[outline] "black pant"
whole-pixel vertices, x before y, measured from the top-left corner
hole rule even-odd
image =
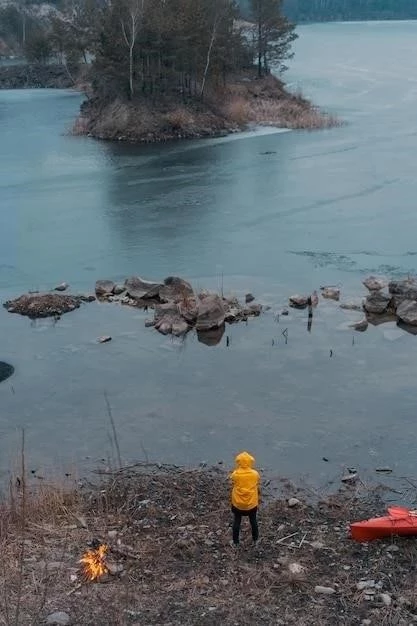
[[[251,527],[252,533],[252,537],[253,541],[257,541],[259,534],[257,520],[257,507],[251,508],[253,509],[247,511],[243,511],[232,506],[232,511],[234,515],[233,526],[233,542],[238,545],[239,541],[239,538],[242,516],[248,516]]]

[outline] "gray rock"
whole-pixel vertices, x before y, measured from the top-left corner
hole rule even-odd
[[[295,308],[303,309],[307,307],[308,301],[308,297],[297,294],[295,294],[289,298],[289,306]]]
[[[193,289],[190,283],[181,278],[170,276],[165,279],[163,284],[159,290],[159,297],[162,302],[168,302],[172,301],[177,302],[182,302],[194,297]]]
[[[318,540],[314,541],[309,544],[315,549],[323,549],[325,546],[326,545],[322,542]]]
[[[296,507],[297,506],[301,504],[301,501],[298,499],[294,497],[290,498],[289,498],[287,503],[290,508]]]
[[[259,316],[262,312],[262,305],[257,303],[253,303],[246,307],[245,306],[244,312],[250,316],[255,316],[255,317]]]
[[[252,293],[247,293],[245,296],[245,303],[247,304],[252,302],[256,299],[255,298]]]
[[[155,325],[155,321],[150,319],[146,319],[145,322],[145,327],[153,327]]]
[[[402,280],[389,282],[388,289],[389,289],[389,293],[395,296],[400,296],[407,299],[413,300],[417,300],[417,280],[413,278],[409,278]]]
[[[65,291],[69,287],[68,283],[64,282],[58,285],[53,289],[56,291],[61,291],[59,292]]]
[[[398,307],[396,313],[398,317],[403,323],[415,326],[417,325],[417,303],[416,301],[405,299]]]
[[[217,294],[208,294],[202,300],[201,294],[197,301],[198,313],[195,327],[197,331],[204,331],[221,327],[225,321],[225,312],[222,300]]]
[[[184,334],[188,331],[189,327],[187,323],[180,314],[179,305],[172,301],[164,304],[155,305],[154,321],[154,325],[157,330],[163,334],[169,334],[171,333],[177,336]]]
[[[341,481],[344,483],[352,483],[356,482],[358,478],[358,474],[356,473],[351,473],[344,475],[341,479]]]
[[[107,561],[106,563],[107,565],[109,574],[113,576],[120,575],[124,570],[124,566],[121,564]]]
[[[394,544],[390,545],[386,548],[386,551],[391,553],[396,552],[397,552],[401,549],[396,545]]]
[[[340,298],[340,289],[335,288],[331,287],[325,287],[321,288],[321,296],[327,299],[332,299],[338,301]]]
[[[103,297],[114,294],[113,293],[113,291],[116,286],[114,282],[109,280],[97,280],[95,286],[95,292],[98,297]]]
[[[174,322],[173,322],[172,326],[171,331],[173,335],[178,337],[183,335],[187,333],[189,329],[189,327],[186,321],[182,319],[180,319]]]
[[[391,305],[392,297],[378,291],[369,294],[366,299],[364,304],[364,308],[368,313],[377,314],[382,314],[387,312]]]
[[[367,330],[368,326],[368,320],[365,318],[361,320],[350,325],[350,327],[359,332],[363,332]]]
[[[124,284],[127,295],[135,300],[158,298],[161,287],[162,289],[162,284],[150,281],[147,281],[139,277],[134,276],[127,279]]]
[[[364,286],[371,292],[375,291],[379,291],[383,289],[386,285],[386,281],[384,279],[373,276],[368,276],[363,282]]]
[[[116,284],[113,290],[114,295],[120,295],[125,292],[125,287],[122,285],[118,285]]]
[[[70,616],[65,612],[61,611],[57,611],[48,615],[46,619],[46,624],[53,626],[66,626],[71,623],[70,622]]]
[[[379,596],[379,597],[385,606],[390,606],[392,602],[392,600],[391,596],[387,593],[381,593]]]
[[[109,342],[113,339],[112,338],[111,336],[102,336],[98,338],[98,343],[102,343],[101,344]]]
[[[317,585],[314,589],[315,593],[319,594],[330,595],[331,595],[337,592],[336,591],[334,588],[330,587]]]
[[[225,331],[225,326],[223,325],[218,328],[213,329],[204,331],[197,331],[197,337],[199,342],[210,347],[218,345],[222,339]]]
[[[371,589],[375,587],[375,580],[365,580],[358,582],[357,585],[356,584],[357,590],[362,591],[366,589]]]
[[[340,308],[345,310],[362,311],[363,309],[363,305],[362,301],[361,303],[354,301],[348,301],[340,304]]]

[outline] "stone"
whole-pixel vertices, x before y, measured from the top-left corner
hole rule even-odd
[[[249,316],[253,316],[258,317],[262,312],[262,308],[263,308],[261,304],[254,303],[249,305],[249,307],[245,307],[244,311],[244,315],[246,312]]]
[[[70,616],[66,612],[62,611],[55,611],[47,616],[46,621],[46,625],[57,626],[67,626],[70,622]]]
[[[403,323],[414,326],[417,326],[417,302],[415,301],[407,299],[400,303],[396,311],[397,316]]]
[[[381,593],[379,596],[379,597],[385,606],[390,606],[392,602],[392,600],[391,596],[387,593]]]
[[[378,291],[369,294],[366,298],[364,304],[364,308],[368,313],[377,314],[381,314],[386,313],[389,309],[392,301],[392,297]]]
[[[405,299],[417,300],[417,280],[413,278],[407,278],[407,279],[396,281],[389,281],[388,287],[389,293],[395,296],[399,296]]]
[[[348,301],[340,304],[340,308],[345,310],[362,311],[363,309],[363,304],[361,300],[361,303],[354,301]]]
[[[223,337],[225,330],[225,326],[224,324],[218,328],[213,329],[204,331],[197,331],[197,338],[199,342],[205,345],[210,347],[218,345],[221,341]]]
[[[355,483],[358,478],[358,474],[356,473],[350,473],[343,476],[342,475],[341,481],[344,483]]]
[[[190,283],[179,277],[170,276],[165,279],[163,284],[159,290],[159,297],[162,302],[180,302],[185,301],[189,298],[194,298],[194,292]]]
[[[113,339],[112,338],[111,336],[100,336],[97,341],[102,344],[105,343],[109,342]]]
[[[245,296],[245,303],[247,304],[252,302],[256,299],[255,298],[252,293],[247,293]]]
[[[0,361],[0,383],[5,380],[12,376],[15,370],[13,366],[5,362]]]
[[[367,330],[368,326],[368,320],[365,318],[361,320],[354,323],[350,325],[350,327],[359,332],[363,332]]]
[[[135,300],[158,298],[159,294],[162,284],[150,281],[147,281],[139,277],[134,276],[126,279],[124,286],[128,296]]]
[[[323,298],[336,300],[337,302],[340,298],[340,289],[339,289],[332,287],[322,287],[321,290],[321,294]]]
[[[361,623],[361,626],[370,626],[372,623],[370,619],[363,619]]]
[[[362,591],[366,589],[368,589],[367,590],[375,587],[375,580],[365,580],[358,582],[356,586],[358,591]]]
[[[102,298],[113,294],[113,291],[116,286],[116,285],[113,281],[107,280],[97,280],[95,284],[95,292],[97,296]]]
[[[113,290],[113,294],[116,295],[120,295],[125,292],[125,287],[122,285],[118,285],[116,284]]]
[[[284,309],[286,308],[282,309],[280,315],[284,316],[288,316],[289,314],[289,313],[288,309]]]
[[[25,294],[14,300],[5,302],[3,305],[9,313],[16,313],[34,319],[50,317],[57,318],[63,314],[73,311],[80,307],[82,301],[89,301],[88,297],[82,296],[74,296],[68,295],[47,293],[49,294]]]
[[[116,563],[110,561],[106,561],[106,563],[108,570],[109,574],[113,576],[119,575],[124,571],[124,567],[122,564]]]
[[[115,539],[117,537],[118,533],[118,531],[116,530],[109,530],[108,533],[108,537],[111,539]]]
[[[156,305],[154,315],[154,327],[163,334],[168,334],[172,333],[178,336],[187,332],[189,327],[187,323],[180,314],[178,305],[172,301],[172,302]]]
[[[314,541],[309,544],[315,549],[323,549],[325,546],[326,545],[322,542],[318,540]]]
[[[153,327],[155,325],[155,321],[150,319],[146,319],[145,322],[145,327]]]
[[[304,569],[304,568],[301,564],[294,562],[293,562],[288,565],[288,569],[291,574],[296,575],[303,573]]]
[[[289,306],[294,308],[303,309],[307,307],[309,297],[296,294],[289,298]]]
[[[401,549],[396,545],[394,544],[390,545],[386,548],[386,551],[391,553],[396,552],[397,552]]]
[[[182,319],[173,322],[172,325],[171,331],[173,335],[178,337],[183,335],[187,333],[189,329],[189,327],[186,321]]]
[[[372,276],[367,277],[363,282],[364,285],[370,292],[379,291],[386,287],[386,282],[384,279],[376,277],[371,275]]]
[[[200,295],[197,301],[197,311],[198,309],[196,324],[195,326],[197,331],[205,331],[221,327],[225,321],[225,312],[223,303],[221,297],[216,294],[209,294],[202,299]]]
[[[336,591],[333,587],[324,586],[317,585],[314,589],[315,593],[319,594],[330,595],[331,595],[337,592]]]
[[[287,503],[290,508],[296,507],[297,506],[301,504],[301,501],[298,499],[294,497],[290,497],[292,498],[289,498]]]
[[[64,282],[55,287],[54,290],[57,291],[61,292],[67,290],[69,286],[68,283]]]

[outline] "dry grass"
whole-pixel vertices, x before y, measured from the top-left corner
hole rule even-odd
[[[238,553],[229,547],[230,534],[227,475],[219,469],[187,470],[143,464],[122,469],[105,476],[97,485],[62,487],[43,485],[27,490],[25,524],[20,515],[23,495],[21,486],[13,489],[1,511],[0,624],[21,626],[42,624],[46,615],[55,610],[67,611],[73,626],[132,624],[186,626],[223,624],[354,625],[366,618],[373,624],[409,624],[417,610],[415,597],[417,552],[413,541],[397,540],[398,552],[387,552],[388,543],[377,542],[364,546],[352,542],[347,535],[347,522],[353,518],[366,516],[383,508],[378,492],[366,490],[366,494],[352,488],[313,503],[306,493],[276,480],[264,488],[264,501],[260,514],[261,545],[255,549],[250,546],[247,526],[243,525],[243,544]],[[85,583],[80,576],[78,560],[93,537],[110,544],[109,560],[123,569],[100,583]],[[361,578],[375,579],[392,598],[391,607],[384,606],[377,594],[371,601],[355,586]],[[337,591],[331,596],[318,596],[313,589],[318,584],[332,587]],[[283,490],[305,502],[296,508],[288,508]],[[21,605],[18,623],[14,621],[19,595]],[[279,498],[268,496],[268,489],[282,492]]]

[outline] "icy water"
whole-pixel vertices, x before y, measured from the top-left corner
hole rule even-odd
[[[15,374],[0,384],[0,470],[6,471],[17,454],[20,427],[25,427],[28,465],[42,473],[52,466],[67,471],[112,455],[104,391],[110,402],[124,459],[148,458],[183,463],[229,461],[235,452],[246,447],[258,457],[259,465],[287,475],[306,475],[318,482],[337,476],[345,465],[372,468],[389,464],[397,474],[413,475],[417,432],[417,339],[389,323],[355,335],[347,326],[361,314],[341,311],[334,302],[321,302],[308,333],[306,312],[294,312],[277,320],[275,314],[294,292],[308,292],[324,284],[340,284],[345,297],[361,295],[363,276],[370,272],[397,276],[417,271],[416,151],[417,147],[417,22],[318,24],[302,27],[287,82],[348,122],[344,127],[320,132],[255,132],[223,139],[137,147],[66,136],[82,99],[76,93],[51,91],[0,91],[0,299],[18,295],[29,289],[48,289],[65,279],[74,291],[91,291],[97,278],[121,279],[134,273],[152,279],[174,274],[189,278],[196,287],[220,288],[241,295],[250,290],[272,310],[247,325],[228,327],[220,345],[207,348],[190,334],[184,344],[144,328],[145,313],[109,305],[88,304],[55,324],[45,321],[34,323],[0,310],[0,359],[15,366]],[[96,337],[111,334],[113,342],[97,346]]]

